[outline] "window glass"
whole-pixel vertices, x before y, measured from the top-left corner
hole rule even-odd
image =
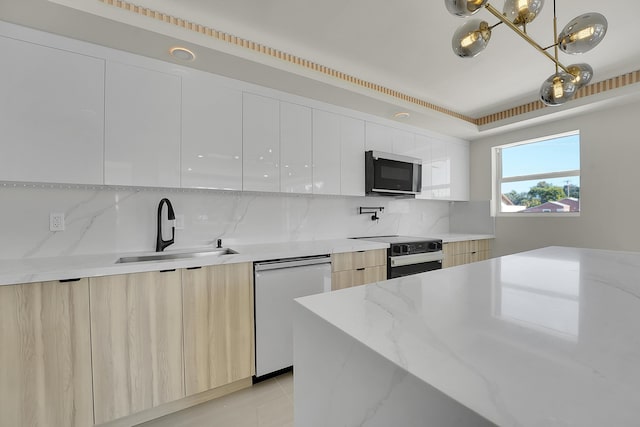
[[[502,149],[503,177],[511,177],[568,170],[576,170],[580,169],[580,148],[579,135],[571,135],[563,137],[531,143],[527,143]]]
[[[580,211],[580,137],[578,132],[532,141],[495,148],[497,175],[496,195],[499,201],[499,213],[529,213],[533,214],[564,213],[576,213]]]

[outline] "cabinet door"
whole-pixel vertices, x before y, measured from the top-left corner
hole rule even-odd
[[[92,395],[88,280],[84,279],[80,281],[67,283],[53,282],[6,286],[0,286],[0,396],[0,413],[2,426],[84,427],[93,425],[93,402]]]
[[[469,144],[465,142],[451,142],[448,146],[448,156],[450,160],[450,178],[451,190],[450,199],[458,201],[468,201],[469,199],[470,174],[469,151]]]
[[[340,194],[341,188],[341,132],[340,115],[319,110],[313,110],[313,194],[331,194],[335,195]]]
[[[449,200],[451,195],[451,178],[450,165],[451,161],[448,150],[447,143],[442,141],[434,140],[432,143],[431,154],[432,158],[431,165],[431,181],[432,198],[439,199]]]
[[[393,152],[394,139],[393,134],[393,129],[389,127],[370,122],[366,122],[365,142],[366,150],[368,151],[373,150],[391,153]]]
[[[287,193],[312,193],[312,112],[311,108],[285,102],[280,102],[280,191]]]
[[[340,116],[340,139],[341,155],[340,192],[343,195],[360,196],[365,196],[365,162],[364,158],[365,146],[365,125],[363,120],[356,119],[344,116]]]
[[[182,111],[181,184],[183,188],[206,188],[232,190],[242,190],[242,91],[226,87],[217,82],[214,75],[190,70],[182,79]]]
[[[2,135],[0,146],[0,180],[90,184],[103,184],[104,85],[104,61],[99,59],[7,38],[0,36],[0,48],[7,59],[0,68],[0,125]]]
[[[432,165],[431,142],[429,138],[423,135],[415,134],[415,147],[414,156],[418,158],[422,159],[422,189],[421,194],[417,195],[416,198],[425,199],[432,199]]]
[[[392,153],[402,155],[415,157],[415,137],[413,133],[396,129],[392,129]]]
[[[243,191],[255,191],[276,192],[280,191],[280,182],[279,163],[280,159],[279,128],[280,124],[279,113],[279,100],[248,93],[243,93]]]
[[[253,350],[253,301],[252,268],[250,263],[243,263],[206,267],[181,271],[183,279],[185,379],[187,396],[252,376],[254,367]]]
[[[182,291],[179,271],[153,272],[90,278],[91,324],[95,422],[99,424],[184,397],[182,314]]]
[[[107,62],[106,75],[105,124],[105,184],[162,187],[180,187],[180,151],[181,83],[179,77],[155,71],[113,62]]]

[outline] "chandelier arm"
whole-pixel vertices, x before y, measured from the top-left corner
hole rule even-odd
[[[521,30],[514,24],[503,16],[498,10],[494,8],[491,4],[487,3],[485,6],[488,11],[505,24],[519,35],[532,46],[548,58],[558,66],[568,73],[570,71],[552,55]]]
[[[504,23],[501,21],[500,21],[495,24],[491,26],[489,26],[489,30],[493,30],[496,27]]]

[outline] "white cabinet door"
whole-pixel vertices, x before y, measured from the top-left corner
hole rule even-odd
[[[280,101],[280,191],[288,193],[312,193],[312,108]]]
[[[390,153],[411,156],[415,148],[414,134],[413,133],[367,121],[366,126],[366,150],[375,150]]]
[[[103,60],[7,38],[0,36],[0,48],[4,53],[5,59],[0,69],[0,180],[41,182],[103,184],[104,86],[104,64]]]
[[[182,188],[206,188],[232,190],[242,190],[242,91],[222,86],[211,74],[190,70],[182,79],[182,129],[181,166]]]
[[[432,198],[437,199],[449,200],[451,195],[451,178],[450,167],[451,161],[447,147],[448,143],[442,141],[434,140],[432,142],[431,154],[432,158],[431,165],[431,177],[432,181],[431,185],[432,193]]]
[[[106,75],[105,130],[105,184],[159,187],[180,187],[181,89],[180,77],[116,62],[107,62]]]
[[[415,137],[413,133],[396,129],[392,129],[391,136],[392,134],[392,153],[402,155],[415,157]]]
[[[448,142],[432,140],[431,157],[431,198],[444,200],[465,201],[469,200],[469,143],[462,141],[458,142],[452,141]],[[423,164],[423,174],[427,166]],[[423,188],[423,195],[427,195]]]
[[[279,192],[280,188],[279,159],[279,128],[280,124],[279,113],[279,100],[244,92],[243,97],[243,190],[250,191]]]
[[[450,161],[451,190],[450,199],[457,201],[468,201],[469,199],[470,176],[469,147],[469,142],[452,142],[448,144],[448,148]]]
[[[339,115],[319,110],[313,110],[313,194],[331,194],[335,195],[340,194],[341,187],[341,118]]]
[[[344,116],[340,116],[340,123],[341,161],[341,195],[361,196],[365,196],[365,125],[363,120],[356,119]]]
[[[415,150],[412,156],[422,159],[422,190],[420,194],[416,196],[416,198],[425,199],[432,199],[432,156],[431,152],[432,144],[430,139],[423,135],[415,134]]]
[[[372,150],[390,153],[393,153],[394,140],[393,131],[394,129],[389,127],[370,122],[366,122],[366,138],[365,142],[366,150],[368,151]]]

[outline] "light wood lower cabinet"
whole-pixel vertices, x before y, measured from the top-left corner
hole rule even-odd
[[[239,263],[182,270],[183,296],[185,373],[186,394],[190,395],[221,386],[242,379],[250,377],[254,374],[253,348],[253,272],[251,263]]]
[[[332,291],[379,281],[387,279],[387,252],[384,248],[379,250],[361,251],[336,254],[332,254]]]
[[[0,286],[0,426],[86,427],[93,424],[89,319],[89,304],[88,279],[68,283],[48,282],[6,286]]]
[[[451,267],[489,259],[490,257],[490,240],[486,239],[474,240],[455,242],[451,242],[443,244],[444,259],[443,262],[443,268]]]
[[[153,272],[90,278],[91,324],[91,351],[93,363],[94,407],[96,425],[184,397],[182,299],[180,271]]]

